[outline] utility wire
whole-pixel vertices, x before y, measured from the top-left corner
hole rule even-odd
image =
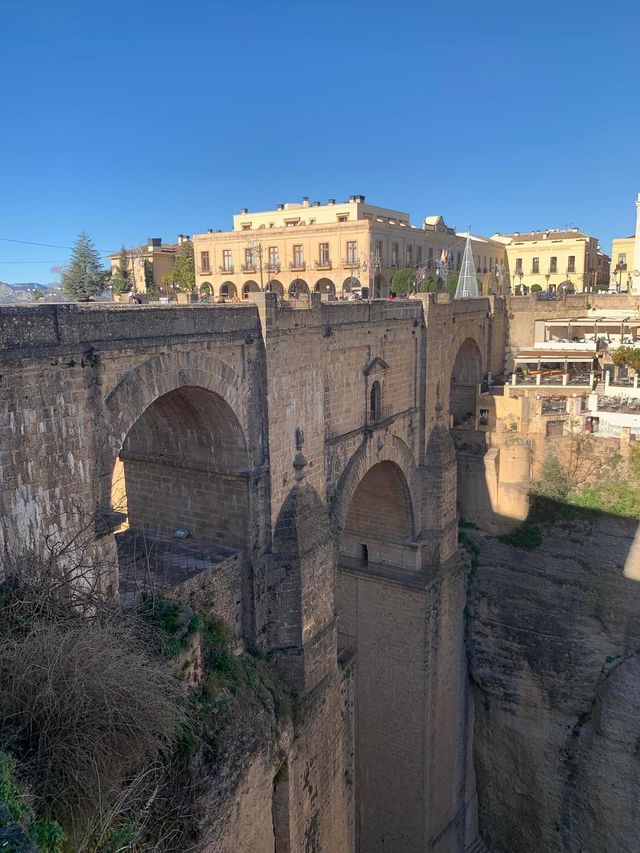
[[[12,238],[0,237],[0,241],[29,245],[55,248],[59,248],[69,250],[73,250],[74,247],[57,244],[53,244],[22,240]],[[102,255],[116,254],[113,251],[98,251]]]

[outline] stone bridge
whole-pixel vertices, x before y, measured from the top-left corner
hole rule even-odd
[[[183,551],[182,568],[196,577],[204,562],[214,567],[211,605],[242,639],[274,652],[293,687],[305,698],[304,732],[291,747],[286,835],[291,851],[462,851],[476,841],[463,637],[465,579],[457,554],[456,462],[448,427],[474,411],[477,386],[487,374],[503,372],[506,314],[499,298],[452,301],[444,294],[393,302],[327,303],[313,297],[305,310],[282,305],[273,294],[255,294],[251,303],[180,307],[74,305],[9,308],[0,310],[1,488],[0,545],[6,567],[23,554],[40,551],[46,536],[91,514],[95,554],[130,571],[132,538]],[[252,849],[274,850],[273,836]],[[180,545],[173,534],[180,528],[190,533]],[[229,851],[240,830],[230,826]],[[306,844],[313,823],[316,847]]]

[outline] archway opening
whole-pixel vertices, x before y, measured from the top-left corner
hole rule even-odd
[[[369,397],[369,417],[370,423],[374,423],[378,421],[382,418],[382,394],[380,382],[376,380],[372,384]]]
[[[309,294],[309,289],[308,285],[304,280],[297,278],[290,284],[289,291],[289,297],[294,299],[299,297],[302,294]]]
[[[253,292],[259,292],[260,288],[258,284],[252,280],[248,280],[243,286],[242,291],[243,299],[247,299],[249,294]]]
[[[221,285],[220,290],[220,296],[226,299],[234,299],[237,295],[237,288],[233,282],[226,282]]]
[[[460,347],[457,353],[451,375],[450,386],[449,409],[450,414],[453,418],[453,426],[459,426],[466,424],[475,424],[475,415],[476,399],[483,374],[481,353],[475,339],[467,338]]]
[[[213,290],[211,283],[207,281],[203,281],[200,285],[199,291],[202,298],[208,299],[212,296]]]
[[[279,296],[283,296],[284,292],[284,288],[282,283],[277,280],[270,280],[267,287],[268,291],[278,294]]]
[[[413,506],[408,484],[400,467],[392,461],[383,461],[372,466],[355,489],[348,510],[340,544],[336,588],[339,653],[355,652],[355,796],[359,850],[403,849],[400,839],[405,831],[406,800],[402,802],[404,791],[390,791],[379,779],[389,779],[400,770],[410,787],[420,785],[419,774],[403,757],[420,751],[421,728],[415,724],[416,685],[420,683],[421,646],[425,643],[420,628],[420,596],[411,585],[419,576],[419,551],[415,541]]]
[[[115,467],[119,479],[113,483],[112,494],[119,499],[119,510],[127,515],[127,528],[116,535],[120,568],[121,592],[126,598],[149,585],[171,588],[189,577],[228,559],[243,562],[239,555],[247,549],[250,526],[248,474],[249,458],[243,430],[233,410],[219,395],[200,387],[184,386],[157,398],[140,416],[126,435]],[[241,574],[238,570],[238,590],[241,583]]]
[[[379,274],[375,276],[374,283],[374,298],[383,298],[388,296],[388,288],[386,280],[383,275]]]
[[[344,280],[342,287],[342,294],[347,297],[355,291],[360,291],[360,280],[352,275]]]
[[[315,292],[320,294],[326,298],[335,298],[335,285],[333,281],[327,278],[321,278],[315,285]]]

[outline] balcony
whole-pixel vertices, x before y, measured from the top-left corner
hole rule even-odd
[[[233,264],[229,264],[231,265],[220,265],[219,268],[219,273],[222,274],[233,274],[234,272],[234,268]]]
[[[298,272],[306,270],[306,263],[301,260],[299,261],[293,261],[289,263],[289,270]]]
[[[320,270],[332,270],[332,264],[331,260],[327,258],[323,258],[315,262],[315,269]]]
[[[267,273],[272,274],[276,273],[280,273],[281,269],[280,263],[274,261],[266,264],[264,268]]]
[[[342,267],[354,270],[356,269],[360,269],[361,265],[358,259],[352,258],[348,258],[343,261]]]
[[[243,273],[257,273],[257,267],[255,263],[244,263],[241,267]]]
[[[209,275],[211,274],[211,270],[209,266],[201,266],[197,272],[201,275]]]

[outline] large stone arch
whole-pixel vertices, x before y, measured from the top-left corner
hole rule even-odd
[[[340,538],[345,528],[347,516],[358,485],[373,466],[381,462],[391,462],[398,466],[407,484],[412,505],[414,536],[419,537],[422,526],[420,516],[420,498],[414,459],[408,446],[398,437],[392,434],[386,436],[385,440],[379,445],[375,435],[364,442],[353,455],[347,464],[339,480],[330,505],[330,516],[331,528],[337,559]]]
[[[126,373],[105,400],[100,447],[101,457],[101,488],[100,503],[102,507],[108,507],[111,500],[112,475],[119,453],[130,430],[148,408],[159,398],[179,388],[188,387],[200,388],[212,392],[218,396],[230,407],[242,428],[248,448],[250,465],[254,465],[262,443],[261,436],[253,429],[249,409],[249,388],[226,363],[212,355],[202,352],[190,351],[164,354],[150,359]]]

